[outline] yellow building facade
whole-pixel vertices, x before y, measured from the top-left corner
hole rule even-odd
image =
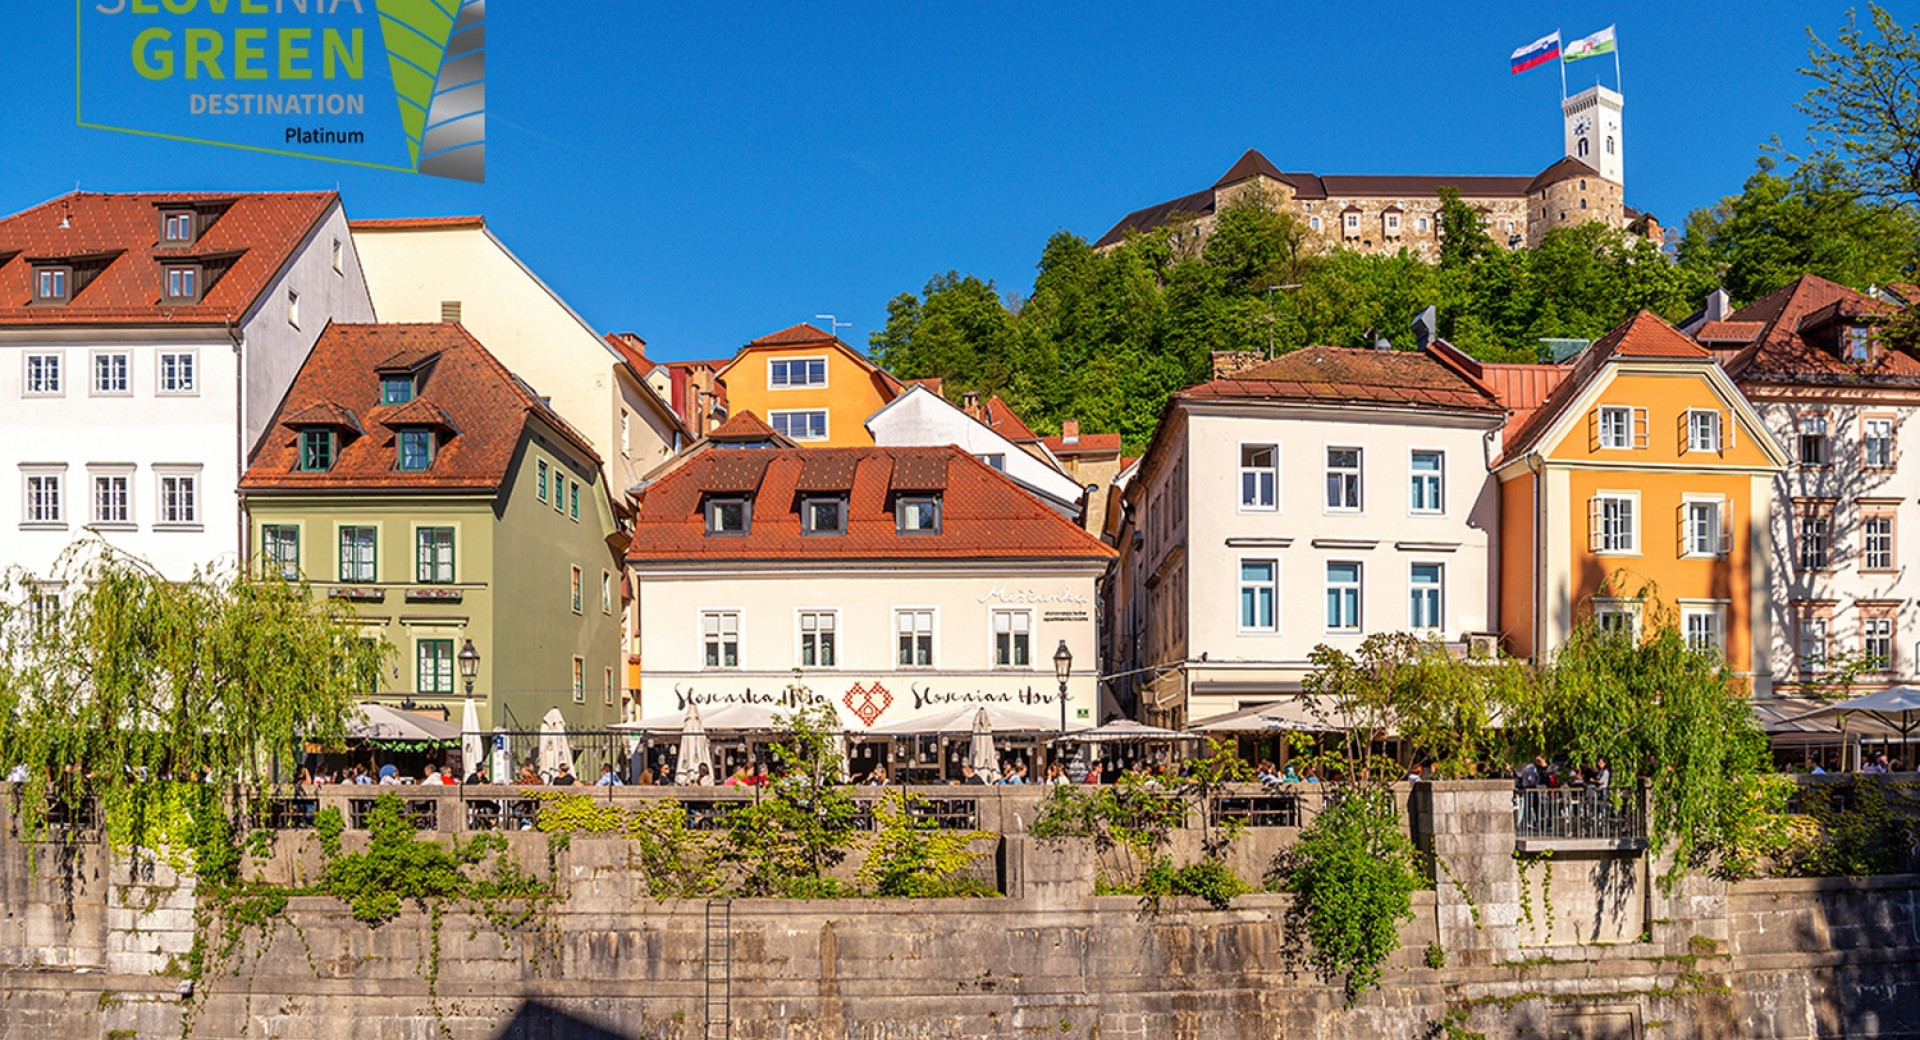
[[[1769,530],[1774,478],[1789,462],[1785,453],[1710,354],[1656,316],[1644,311],[1578,355],[1546,399],[1511,425],[1496,470],[1501,486],[1500,625],[1510,651],[1523,658],[1549,655],[1582,619],[1638,632],[1650,624],[1672,624],[1695,646],[1720,649],[1733,673],[1762,695],[1770,691]]]
[[[902,392],[902,385],[834,336],[809,324],[801,324],[749,342],[716,376],[725,386],[729,413],[753,412],[778,432],[804,447],[870,446],[875,442],[863,422]]]

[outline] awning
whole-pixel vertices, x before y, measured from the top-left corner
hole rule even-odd
[[[1190,730],[1204,733],[1219,732],[1316,731],[1343,731],[1353,728],[1351,721],[1344,715],[1328,707],[1316,713],[1307,697],[1292,696],[1267,704],[1196,722],[1189,726]]]
[[[1150,726],[1133,720],[1117,719],[1090,730],[1081,731],[1071,735],[1073,740],[1088,742],[1127,742],[1140,741],[1193,740],[1204,739],[1198,734]]]
[[[705,732],[790,732],[790,728],[777,722],[777,718],[791,717],[796,709],[790,707],[762,705],[707,705],[700,710],[700,719]],[[681,733],[685,717],[682,712],[668,715],[658,715],[611,725],[610,729],[629,732],[665,733]],[[835,712],[842,728],[846,728],[845,720],[836,707]]]
[[[892,735],[915,734],[968,735],[974,733],[977,716],[984,712],[993,734],[1060,734],[1059,720],[1017,712],[993,705],[981,706],[975,705],[908,720],[877,729],[872,733]]]
[[[1825,718],[1838,718],[1846,731],[1859,732],[1858,724],[1863,721],[1892,736],[1897,734],[1903,741],[1911,739],[1920,728],[1920,687],[1896,686],[1867,695],[1801,713],[1782,721],[1793,723]]]
[[[461,737],[461,726],[436,715],[427,715],[369,702],[356,706],[365,719],[354,718],[347,721],[346,732],[349,739],[379,741],[440,742],[457,745]]]

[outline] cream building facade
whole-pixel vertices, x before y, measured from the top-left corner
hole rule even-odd
[[[612,488],[627,489],[681,447],[681,420],[626,359],[496,237],[481,217],[355,220],[352,227],[378,319],[383,322],[459,321],[591,443],[604,461]]]
[[[1499,492],[1488,470],[1505,412],[1444,343],[1417,352],[1309,348],[1174,395],[1128,489],[1117,539],[1132,542],[1113,580],[1133,584],[1108,590],[1107,602],[1124,605],[1129,617],[1110,622],[1135,629],[1131,656],[1109,666],[1118,675],[1129,675],[1145,720],[1178,726],[1284,698],[1299,691],[1314,647],[1323,644],[1352,652],[1372,633],[1403,631],[1463,646],[1489,629],[1493,615]]]

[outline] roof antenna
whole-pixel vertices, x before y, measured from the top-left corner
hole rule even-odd
[[[846,323],[838,322],[836,315],[828,314],[816,314],[814,318],[828,320],[830,324],[829,332],[836,339],[838,339],[838,328],[851,328],[853,323],[849,322]]]

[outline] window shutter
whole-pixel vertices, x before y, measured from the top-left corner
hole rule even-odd
[[[1677,420],[1679,453],[1684,456],[1691,450],[1690,437],[1691,411],[1682,411],[1679,415]]]
[[[1589,445],[1590,451],[1597,452],[1600,447],[1600,409],[1597,407],[1589,412],[1588,421]]]
[[[1649,414],[1646,408],[1637,407],[1632,410],[1633,435],[1633,446],[1638,449],[1647,449],[1649,439]]]
[[[1589,548],[1591,552],[1597,552],[1601,549],[1602,535],[1602,500],[1598,497],[1589,499]]]
[[[1720,536],[1720,546],[1719,550],[1721,554],[1730,554],[1732,542],[1732,501],[1725,501],[1719,506]]]
[[[1622,536],[1620,548],[1626,552],[1639,552],[1638,535],[1638,521],[1635,509],[1636,499],[1622,497],[1617,501],[1621,519]]]
[[[1720,446],[1723,453],[1734,447],[1735,419],[1735,414],[1731,409],[1722,414]]]

